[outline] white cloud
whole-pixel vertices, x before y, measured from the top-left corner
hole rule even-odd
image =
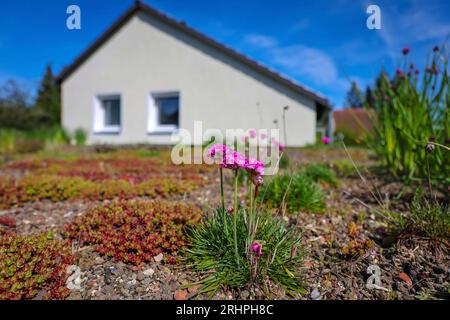
[[[332,58],[323,51],[318,49],[301,45],[291,45],[293,46],[279,47],[272,48],[270,54],[271,58],[275,64],[280,66],[289,71],[290,73],[310,79],[316,84],[323,85],[330,85],[338,80],[338,70]]]
[[[244,37],[244,41],[248,44],[249,44],[255,47],[262,48],[267,48],[276,46],[278,43],[276,39],[272,37],[264,35],[252,33],[253,34],[249,34]]]
[[[245,42],[260,50],[262,56],[268,65],[280,71],[286,75],[314,87],[313,91],[320,91],[324,93],[335,102],[340,105],[346,92],[350,86],[352,80],[357,81],[363,89],[370,80],[352,76],[341,75],[337,66],[335,59],[327,52],[316,48],[298,44],[283,46],[274,38],[270,36],[258,34],[253,34],[245,36]]]

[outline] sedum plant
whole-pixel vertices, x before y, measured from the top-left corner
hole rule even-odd
[[[191,226],[199,222],[201,216],[200,211],[195,205],[181,202],[156,201],[125,201],[114,201],[107,205],[95,208],[85,214],[66,227],[66,235],[69,239],[80,241],[86,244],[92,244],[100,254],[104,254],[117,260],[136,265],[152,261],[154,256],[163,253],[166,262],[173,263],[178,255],[178,251],[187,245],[187,241],[184,231],[185,226]]]
[[[0,233],[0,300],[9,299],[31,299],[35,297],[40,293],[43,293],[42,298],[47,299],[63,299],[69,294],[69,290],[65,286],[68,275],[66,270],[74,261],[70,247],[67,242],[63,241],[54,240],[51,232],[35,236],[18,236],[12,233]]]

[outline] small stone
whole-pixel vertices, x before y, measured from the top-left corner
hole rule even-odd
[[[174,294],[175,301],[176,300],[186,300],[187,295],[187,291],[185,290],[176,290]]]
[[[310,295],[311,299],[316,300],[320,300],[321,298],[321,293],[316,289],[314,289],[311,293]]]
[[[135,279],[128,281],[127,284],[129,287],[135,286],[137,282],[137,280]]]
[[[144,275],[150,277],[152,277],[155,271],[151,268],[150,268],[148,269],[147,269],[144,271],[143,272]]]
[[[250,294],[249,291],[245,290],[243,290],[240,295],[241,299],[246,299],[248,298]]]
[[[326,268],[327,269],[323,269],[322,272],[323,275],[330,273],[332,271],[330,269]]]
[[[161,253],[155,256],[154,257],[155,262],[159,262],[158,263],[162,261],[163,259],[163,254]]]
[[[109,269],[112,275],[113,274],[117,274],[118,272],[118,270],[114,267],[111,266]]]
[[[402,272],[398,275],[398,278],[405,282],[407,285],[411,287],[413,284],[413,283],[411,279],[406,273]]]
[[[104,263],[104,259],[100,257],[96,257],[95,259],[95,263],[98,264],[103,264]]]

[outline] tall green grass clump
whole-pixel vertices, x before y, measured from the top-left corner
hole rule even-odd
[[[395,232],[411,233],[436,240],[450,240],[450,207],[442,201],[441,202],[436,199],[430,199],[426,197],[423,189],[416,190],[416,192],[407,211],[403,213],[392,213],[389,215],[391,219],[391,227]]]
[[[82,146],[86,144],[87,139],[87,135],[86,131],[81,128],[77,128],[79,129],[76,129],[73,135],[73,137],[77,146]]]
[[[447,55],[443,48],[435,47],[429,60],[425,71],[416,69],[409,57],[409,48],[403,48],[404,62],[403,68],[397,69],[395,77],[390,80],[385,72],[379,77],[372,105],[374,113],[369,112],[372,118],[375,134],[368,142],[387,169],[396,177],[425,179],[431,172],[431,176],[441,181],[450,181],[450,163],[445,145],[448,147],[450,135],[450,100]],[[433,152],[427,152],[426,148],[435,150]]]
[[[286,174],[274,177],[269,181],[265,190],[259,194],[259,199],[274,208],[280,208],[284,207],[290,212],[295,212],[301,210],[320,213],[325,211],[325,194],[317,182],[320,181],[325,181],[331,184],[336,184],[332,170],[327,171],[322,167],[315,166],[298,171],[292,174]]]
[[[280,285],[288,292],[295,293],[305,293],[299,273],[304,260],[304,256],[300,242],[302,237],[294,227],[288,228],[282,220],[274,217],[268,212],[259,213],[258,227],[255,237],[264,249],[257,262],[248,259],[249,250],[247,243],[247,235],[248,231],[245,217],[249,213],[244,209],[239,210],[237,214],[237,233],[239,264],[236,263],[234,251],[234,240],[232,232],[225,233],[224,230],[233,230],[233,214],[226,214],[225,218],[220,208],[196,228],[192,229],[189,235],[190,246],[187,251],[190,265],[197,271],[206,273],[212,272],[203,279],[201,293],[209,293],[213,294],[223,287],[241,288],[251,283],[263,283],[269,279]]]
[[[0,155],[20,153],[30,153],[44,150],[53,151],[65,145],[69,144],[70,138],[68,134],[60,127],[54,127],[43,130],[23,131],[8,129],[0,130]]]

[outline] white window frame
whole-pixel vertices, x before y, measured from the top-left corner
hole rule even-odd
[[[104,94],[96,95],[94,99],[93,129],[94,133],[120,133],[122,124],[122,100],[120,94],[114,93],[116,94]],[[108,126],[104,124],[105,120],[105,112],[104,108],[102,104],[102,100],[111,99],[115,99],[113,98],[119,99],[120,113],[120,125],[110,125]]]
[[[181,98],[180,92],[178,91],[166,91],[162,92],[150,92],[148,99],[148,110],[147,125],[147,129],[149,133],[172,133],[177,131],[179,127],[180,123]],[[179,105],[178,106],[178,125],[162,125],[158,123],[159,115],[159,111],[155,101],[159,98],[164,98],[166,97],[177,97]]]

